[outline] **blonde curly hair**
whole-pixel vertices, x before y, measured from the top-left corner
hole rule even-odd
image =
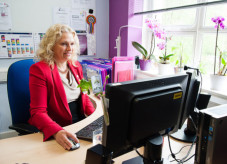
[[[47,30],[44,36],[39,45],[39,48],[36,53],[35,58],[38,61],[43,61],[50,65],[54,66],[54,55],[53,48],[56,42],[61,38],[62,34],[66,32],[68,33],[72,33],[73,37],[75,41],[74,47],[74,51],[69,61],[73,64],[76,62],[72,62],[77,60],[77,54],[78,56],[80,52],[79,41],[78,37],[75,31],[70,27],[66,25],[60,24],[54,24]]]

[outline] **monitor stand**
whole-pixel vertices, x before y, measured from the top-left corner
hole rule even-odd
[[[188,118],[187,123],[187,125],[183,125],[177,132],[170,135],[173,139],[184,142],[191,143],[194,141],[195,141],[196,135],[196,129],[195,129],[191,119]],[[206,93],[200,93],[196,104],[196,108],[200,110],[205,109],[207,108],[211,97],[211,95]],[[196,125],[197,127],[198,125],[197,120],[198,122],[198,117],[197,113],[193,112],[192,111],[191,116],[194,121]]]
[[[176,132],[170,135],[172,138],[177,140],[180,141],[188,143],[193,143],[191,142],[195,141],[196,135],[196,130],[193,125],[192,120],[189,118],[188,117],[187,124],[185,124]]]
[[[162,153],[163,141],[163,137],[159,135],[158,136],[151,139],[147,141],[146,145],[145,146],[144,153],[144,157],[147,159],[149,159],[149,161],[144,159],[143,158],[139,156],[128,160],[123,162],[122,164],[170,164],[162,158]]]

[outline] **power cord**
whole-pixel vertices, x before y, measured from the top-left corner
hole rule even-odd
[[[195,141],[197,139],[195,139],[191,145],[189,145],[183,146],[178,153],[173,153],[170,142],[170,138],[168,134],[168,139],[169,147],[171,154],[170,154],[174,160],[173,161],[169,161],[171,162],[175,161],[179,163],[177,164],[181,164],[191,159],[195,154],[194,153],[191,157],[187,158],[191,152],[192,149]],[[177,159],[176,156],[176,155],[180,153],[181,150],[182,152],[183,147],[184,148],[188,146],[190,146],[190,148],[186,156],[181,159]]]
[[[168,138],[169,148],[171,153],[171,157],[172,156],[174,160],[178,162],[178,164],[181,164],[191,159],[195,154],[194,154],[190,157],[188,159],[188,157],[192,150],[194,144],[196,140],[196,136],[192,144],[191,145],[189,150],[185,157],[184,157],[181,159],[177,159],[176,156],[179,152],[174,154],[171,147],[169,134],[168,133]],[[197,130],[197,128],[195,123],[190,114],[189,117],[190,118],[195,129]],[[180,152],[182,149],[181,147]]]

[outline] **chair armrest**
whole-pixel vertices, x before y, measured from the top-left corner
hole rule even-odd
[[[23,135],[35,133],[39,132],[39,131],[36,127],[29,124],[24,124],[26,123],[22,124],[24,123],[20,124],[14,124],[9,126],[9,130],[10,129],[16,130],[19,134],[19,135]]]

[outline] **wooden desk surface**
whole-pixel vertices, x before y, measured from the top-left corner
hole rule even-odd
[[[91,142],[80,140],[80,148],[76,150],[72,151],[68,151],[63,149],[54,139],[49,141],[43,142],[43,133],[32,134],[5,139],[0,140],[0,164],[60,164],[84,164],[85,162],[87,149],[93,146]],[[104,114],[103,113],[100,100],[95,97],[91,97],[96,103],[96,109],[94,113],[85,119],[77,123],[65,127],[65,129],[73,133],[75,133],[100,116]],[[137,156],[136,151],[131,152],[114,159],[115,164],[119,164],[123,161],[133,157]],[[184,145],[181,143],[172,140],[171,142],[173,151],[177,151]],[[168,144],[166,139],[163,150],[163,156],[167,158],[169,154]],[[187,162],[188,163],[193,163],[193,159]],[[182,156],[186,155],[186,150]]]

